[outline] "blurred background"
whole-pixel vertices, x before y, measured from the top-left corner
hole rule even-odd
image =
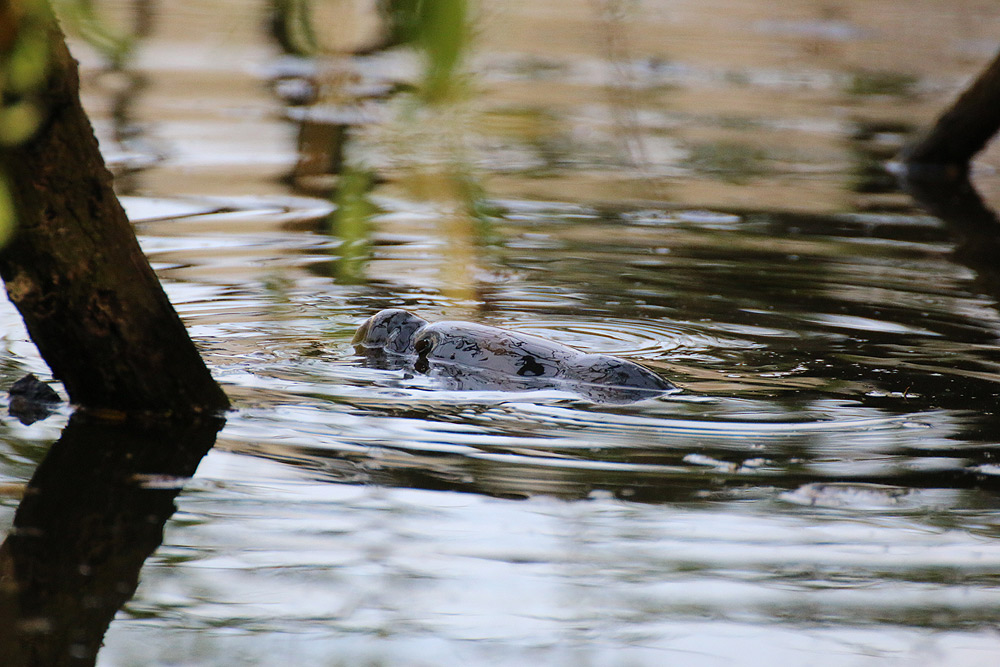
[[[141,243],[207,362],[237,409],[179,498],[162,545],[145,564],[138,591],[111,625],[98,665],[521,665],[767,665],[993,665],[1000,654],[997,487],[998,287],[995,228],[982,224],[1000,201],[997,146],[978,156],[969,202],[941,207],[905,193],[883,167],[915,132],[931,123],[1000,48],[1000,4],[986,0],[701,0],[610,0],[478,3],[473,0],[61,1],[54,3],[82,71],[82,97]],[[348,344],[358,323],[385,307],[406,307],[429,319],[469,319],[641,361],[685,388],[681,394],[622,406],[598,405],[564,393],[449,392],[423,377],[363,367]],[[66,409],[31,425],[6,417],[0,425],[0,526],[10,527],[19,492],[66,420]],[[12,306],[0,308],[0,375],[6,386],[26,372],[49,376]]]

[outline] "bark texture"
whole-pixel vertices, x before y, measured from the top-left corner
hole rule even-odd
[[[939,118],[931,129],[917,141],[904,149],[900,156],[909,168],[919,169],[924,166],[936,167],[946,171],[965,173],[973,156],[983,148],[1000,128],[1000,52],[979,76]]]
[[[62,381],[72,401],[86,407],[130,411],[184,412],[226,409],[229,401],[212,378],[137,243],[133,230],[112,188],[112,176],[105,167],[94,133],[80,102],[78,70],[55,23],[52,32],[52,71],[43,99],[49,116],[31,141],[15,147],[0,147],[0,165],[14,199],[19,225],[11,242],[0,251],[0,271],[10,299],[21,313],[31,337],[56,378]]]

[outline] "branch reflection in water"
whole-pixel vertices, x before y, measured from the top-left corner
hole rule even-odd
[[[75,413],[32,477],[15,516],[12,529],[0,548],[0,653],[3,665],[93,665],[109,624],[120,607],[133,596],[144,561],[161,543],[164,524],[175,510],[174,499],[212,445],[225,420],[214,416],[178,422],[130,420],[108,423],[82,412]]]
[[[996,263],[1000,254],[1000,220],[995,212],[989,209],[966,175],[938,178],[921,178],[919,173],[903,175],[901,186],[927,212],[942,220],[954,237],[956,247],[952,257],[954,261],[975,271],[979,278],[979,287],[988,294],[1000,300],[1000,266]]]

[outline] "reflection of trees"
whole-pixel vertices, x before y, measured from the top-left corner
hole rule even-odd
[[[462,69],[471,36],[468,0],[391,0],[378,4],[377,18],[382,32],[374,41],[338,44],[321,19],[324,3],[301,0],[273,0],[270,7],[270,33],[288,57],[277,64],[271,87],[288,107],[284,115],[297,127],[297,161],[287,180],[298,193],[330,198],[336,205],[324,230],[342,241],[328,266],[313,268],[346,284],[367,283],[366,266],[373,247],[369,219],[379,208],[370,200],[373,188],[388,181],[406,191],[408,197],[435,210],[434,237],[446,239],[439,275],[441,292],[460,301],[472,300],[477,290],[477,250],[484,227],[479,194],[466,151],[466,124],[471,111],[465,108],[466,75]],[[409,51],[422,66],[415,77],[401,76],[395,71],[379,71],[379,52],[396,49]]]
[[[139,187],[134,176],[162,158],[157,152],[144,143],[144,128],[136,123],[134,109],[147,85],[147,77],[134,67],[136,52],[143,41],[152,33],[157,7],[155,0],[131,0],[128,6],[128,23],[125,27],[113,25],[98,5],[90,0],[63,0],[55,2],[70,30],[98,52],[104,61],[104,68],[99,74],[99,80],[108,98],[110,109],[112,140],[123,155],[112,164],[116,177],[116,190],[122,194],[132,193]]]
[[[979,289],[1000,302],[1000,220],[994,212],[988,208],[968,178],[963,175],[952,179],[936,179],[904,178],[902,185],[918,204],[930,213],[945,222],[956,243],[953,260],[977,272]]]
[[[514,445],[506,435],[489,444],[489,436],[479,437],[473,446],[449,441],[449,452],[438,443],[381,443],[374,457],[370,448],[348,446],[340,451],[324,447],[255,444],[236,450],[298,467],[320,480],[343,483],[458,492],[520,500],[541,495],[571,500],[585,499],[599,493],[641,503],[688,503],[714,499],[724,500],[745,492],[768,495],[812,485],[843,484],[871,484],[908,489],[996,489],[996,481],[978,469],[993,462],[993,445],[959,444],[947,449],[942,446],[954,423],[950,416],[926,416],[928,429],[922,436],[928,450],[910,448],[907,432],[885,420],[883,428],[845,423],[841,429],[825,429],[820,422],[802,422],[799,432],[789,432],[784,421],[775,430],[765,421],[755,426],[747,421],[737,433],[712,432],[714,424],[739,424],[739,420],[714,422],[684,419],[660,425],[638,447],[600,442],[601,437],[584,430],[592,448],[562,447],[559,439],[535,439],[512,430],[503,432],[521,437]],[[900,448],[890,461],[875,463],[888,438],[898,438]],[[407,416],[432,423],[449,415],[415,410]],[[619,440],[641,438],[623,425]],[[876,417],[879,411],[857,408],[862,419]],[[823,453],[842,450],[848,441],[852,454],[828,456]],[[853,456],[865,461],[856,465],[844,465]],[[616,427],[613,417],[604,428],[612,432]],[[960,449],[963,460],[957,464],[954,459]]]
[[[106,631],[117,610],[134,594],[143,562],[161,544],[163,526],[175,509],[173,502],[183,480],[193,474],[201,458],[211,448],[224,420],[212,418],[182,423],[128,421],[108,424],[77,412],[36,471],[17,510],[11,532],[0,548],[0,651],[5,666],[93,664]]]

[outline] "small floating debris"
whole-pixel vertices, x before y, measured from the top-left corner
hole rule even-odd
[[[729,462],[720,460],[706,455],[694,453],[689,453],[682,458],[683,462],[691,465],[712,468],[722,472],[735,472],[737,468],[736,464]]]
[[[913,489],[895,486],[866,483],[808,483],[797,489],[780,494],[782,500],[798,505],[865,510],[880,510],[890,508],[910,508],[922,505],[920,495]]]
[[[129,481],[144,489],[157,490],[175,490],[182,489],[191,477],[162,474],[148,474],[138,473],[130,476]]]
[[[717,211],[703,210],[672,210],[646,209],[622,213],[621,218],[630,224],[650,226],[665,225],[675,223],[689,223],[709,227],[715,225],[729,226],[741,222],[741,217],[735,214]]]
[[[47,384],[41,381],[35,376],[30,373],[12,384],[9,390],[10,401],[8,411],[10,415],[15,417],[23,424],[28,425],[44,419],[51,415],[56,407],[61,401],[60,395]]]

